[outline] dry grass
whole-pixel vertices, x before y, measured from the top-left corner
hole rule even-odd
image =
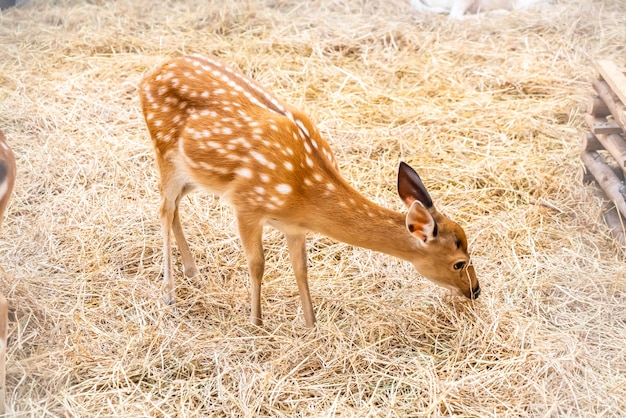
[[[498,416],[619,416],[626,408],[626,279],[623,253],[601,220],[601,203],[590,186],[583,185],[578,156],[584,104],[591,91],[595,58],[624,59],[626,4],[620,0],[562,0],[543,10],[450,21],[444,17],[411,15],[407,0],[297,0],[213,1],[64,1],[33,1],[0,14],[0,125],[18,155],[19,179],[0,242],[4,270],[0,290],[9,298],[12,310],[7,374],[9,410],[17,416]],[[402,159],[418,167],[437,204],[467,229],[484,295],[474,304],[461,303],[419,277],[406,263],[317,236],[310,236],[311,290],[319,322],[316,330],[305,329],[284,241],[278,232],[266,230],[267,268],[263,297],[265,324],[261,329],[249,324],[247,273],[231,210],[213,196],[193,195],[182,206],[183,219],[202,277],[184,280],[177,261],[176,276],[180,303],[175,311],[161,304],[157,180],[150,141],[140,113],[136,86],[142,74],[167,58],[188,52],[213,53],[244,70],[315,119],[334,149],[344,175],[366,195],[386,206],[402,209],[394,190],[397,162]]]

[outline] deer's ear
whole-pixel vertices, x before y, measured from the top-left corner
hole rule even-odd
[[[417,201],[421,203],[425,209],[429,209],[433,207],[433,203],[429,194],[419,176],[410,166],[403,162],[400,162],[398,174],[398,194],[407,207],[411,207],[414,202]]]
[[[426,244],[436,237],[438,232],[437,223],[429,211],[420,201],[415,200],[411,205],[406,216],[406,226],[408,231],[422,243]]]

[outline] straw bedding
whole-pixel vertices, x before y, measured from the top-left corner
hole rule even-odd
[[[3,269],[0,289],[11,301],[7,380],[8,409],[18,416],[616,416],[626,411],[626,281],[623,252],[601,220],[602,202],[591,186],[583,184],[578,154],[585,100],[590,94],[596,58],[624,61],[626,3],[619,1],[559,1],[539,9],[450,21],[445,16],[412,14],[407,1],[287,0],[142,2],[141,1],[31,1],[0,14],[0,123],[18,158],[19,178],[0,241]],[[202,276],[185,279],[175,250],[178,303],[174,310],[160,301],[161,243],[158,220],[158,181],[150,140],[139,110],[137,86],[142,74],[168,58],[185,53],[216,54],[310,114],[334,150],[344,176],[364,194],[382,205],[403,210],[394,188],[397,163],[403,159],[418,169],[439,208],[466,228],[484,294],[473,304],[458,300],[420,277],[404,262],[314,235],[309,237],[310,287],[319,322],[314,330],[305,329],[285,243],[277,231],[266,230],[267,265],[263,291],[264,327],[249,324],[248,275],[232,211],[217,198],[196,193],[182,203],[181,217]]]

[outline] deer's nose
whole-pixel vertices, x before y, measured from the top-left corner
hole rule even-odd
[[[477,299],[481,292],[481,289],[479,285],[476,286],[476,287],[472,289],[472,299]]]

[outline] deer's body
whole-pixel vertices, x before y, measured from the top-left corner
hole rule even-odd
[[[1,224],[12,193],[16,176],[16,167],[14,155],[6,140],[4,135],[0,130],[0,226]],[[8,325],[8,304],[7,300],[1,292],[0,294],[0,415],[4,415],[6,408],[5,404],[6,380],[6,368],[5,364],[6,360],[7,339]]]
[[[305,232],[317,232],[346,243],[383,252],[414,263],[425,276],[468,297],[478,296],[478,283],[469,264],[465,235],[460,227],[436,211],[418,176],[407,165],[402,165],[399,183],[400,195],[410,209],[408,216],[388,210],[368,200],[348,184],[338,171],[332,151],[315,126],[302,112],[282,102],[251,79],[210,57],[188,56],[171,60],[143,79],[140,89],[141,102],[145,119],[155,146],[157,165],[161,175],[160,188],[162,198],[161,219],[164,244],[164,280],[167,290],[166,300],[173,302],[175,297],[171,263],[170,228],[178,243],[186,275],[195,276],[198,271],[183,233],[178,213],[178,204],[186,193],[199,188],[220,195],[234,207],[240,235],[251,275],[252,299],[251,317],[254,323],[261,323],[260,293],[264,264],[261,229],[266,222],[285,233],[307,324],[312,327],[315,320],[307,283]],[[457,284],[447,282],[439,266],[445,258],[463,263]],[[443,246],[453,246],[452,250],[433,258],[429,253]],[[437,230],[451,230],[450,236],[437,235]]]

